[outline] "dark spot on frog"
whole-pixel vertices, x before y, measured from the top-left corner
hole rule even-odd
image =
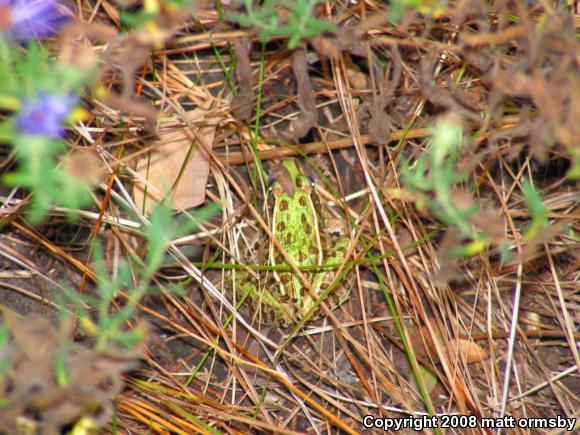
[[[279,209],[280,211],[284,211],[288,210],[289,204],[288,205],[288,200],[281,200],[279,204]]]
[[[311,182],[307,179],[300,177],[302,178],[297,179],[296,184],[300,190],[304,192],[306,195],[310,195],[312,192],[312,187]]]
[[[276,229],[279,233],[280,232],[284,231],[286,227],[285,222],[284,222],[281,221],[276,224]]]
[[[312,234],[312,226],[310,224],[306,223],[304,223],[304,230],[305,234],[309,234],[308,235]]]
[[[306,207],[308,205],[308,201],[307,201],[306,197],[302,196],[299,199],[299,203],[302,207]]]
[[[318,255],[319,253],[319,251],[317,247],[316,246],[312,246],[309,248],[309,252],[314,255]]]

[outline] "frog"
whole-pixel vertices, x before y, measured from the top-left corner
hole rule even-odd
[[[305,175],[296,159],[284,159],[266,195],[265,206],[269,232],[264,231],[256,237],[256,248],[250,248],[242,257],[250,263],[262,265],[288,267],[258,272],[259,276],[246,270],[238,270],[235,280],[237,299],[247,296],[241,308],[249,315],[256,315],[262,324],[289,327],[299,322],[336,278],[336,268],[301,270],[314,290],[314,294],[305,286],[272,240],[272,235],[285,252],[297,266],[309,266],[313,268],[328,264],[340,265],[344,262],[350,241],[344,226],[345,220],[330,219],[329,209],[316,191],[313,181]],[[331,291],[325,302],[332,311],[347,300],[350,294],[353,280],[349,272]],[[319,319],[322,314],[319,304],[309,320]]]

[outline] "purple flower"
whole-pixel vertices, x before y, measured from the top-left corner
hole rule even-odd
[[[34,99],[28,99],[23,102],[22,109],[16,118],[16,127],[23,133],[30,135],[41,135],[53,137],[63,137],[65,131],[62,123],[69,115],[72,109],[78,100],[78,95],[72,92],[65,96],[54,95],[44,91],[40,91]]]
[[[0,32],[5,32],[10,38],[19,42],[26,42],[32,39],[50,36],[56,34],[68,19],[61,5],[61,0],[0,0]]]

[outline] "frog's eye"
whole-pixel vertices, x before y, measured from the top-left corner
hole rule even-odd
[[[340,237],[344,236],[347,232],[347,228],[345,222],[340,219],[336,218],[329,218],[327,222],[327,226],[326,231],[331,237]]]
[[[340,228],[329,228],[328,230],[327,228],[327,233],[332,237],[341,237],[345,235],[345,233],[344,229]]]
[[[312,188],[315,186],[315,179],[311,176],[301,175],[301,176],[297,178],[297,183],[300,187],[305,186]]]
[[[315,188],[315,181],[313,177],[309,176],[304,176],[303,179],[304,180],[302,190],[307,194],[311,194],[311,193]]]

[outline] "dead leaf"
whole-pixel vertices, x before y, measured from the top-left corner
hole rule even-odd
[[[488,353],[480,346],[474,342],[467,339],[463,339],[451,339],[447,342],[445,347],[446,351],[451,358],[458,354],[460,358],[469,364],[482,361],[488,358]]]
[[[419,364],[418,369],[419,369],[417,374],[422,378],[423,384],[427,392],[430,394],[434,391],[438,384],[438,380],[435,374],[427,368]],[[419,389],[415,377],[411,377],[411,385],[414,391],[419,395]]]
[[[297,138],[301,138],[305,136],[317,120],[317,112],[315,96],[308,73],[308,68],[305,49],[298,49],[294,52],[293,61],[293,70],[297,83],[297,102],[301,112],[301,117],[293,121],[290,127],[290,132],[294,134]]]
[[[92,419],[97,427],[105,427],[113,419],[113,400],[123,388],[122,374],[137,367],[144,352],[143,342],[129,349],[121,349],[110,343],[105,351],[88,348],[72,340],[73,332],[71,319],[64,319],[58,327],[54,327],[47,319],[36,316],[22,317],[6,312],[0,320],[8,326],[7,342],[0,348],[0,360],[9,363],[3,368],[0,392],[3,402],[0,412],[0,433],[18,433],[19,423],[23,419],[32,421],[35,427],[34,433],[63,433],[64,428],[84,417]],[[60,383],[56,375],[59,360],[66,369],[66,383]]]
[[[469,101],[469,97],[463,94],[460,96],[451,92],[447,89],[440,86],[434,81],[431,70],[434,70],[435,58],[425,57],[420,61],[420,85],[423,96],[429,100],[433,104],[445,107],[451,112],[457,112],[478,125],[481,123],[481,116],[472,108],[478,106],[473,102]],[[466,104],[468,100],[471,104]]]
[[[339,49],[332,41],[325,37],[321,35],[311,38],[310,43],[315,50],[321,59],[339,59],[341,53]]]
[[[132,97],[126,97],[111,90],[103,99],[106,105],[115,110],[119,110],[144,119],[146,131],[155,131],[157,116],[157,112],[148,101],[142,98]]]
[[[438,343],[443,345],[443,350],[447,357],[447,359],[452,361],[456,359],[458,354],[461,360],[463,360],[469,364],[482,361],[488,357],[487,352],[477,344],[471,340],[460,338],[459,339],[453,338],[446,340],[442,338],[442,334],[435,328]],[[419,328],[415,325],[408,325],[407,330],[416,356],[418,360],[428,360],[429,353],[428,348],[436,352],[436,346],[426,328],[424,327]]]
[[[249,54],[249,44],[251,44],[249,38],[243,38],[241,41],[237,38],[232,41],[232,47],[236,56],[236,73],[238,84],[238,93],[233,97],[232,104],[232,111],[236,117],[242,121],[249,121],[252,115],[256,98],[253,91],[253,78]]]
[[[367,90],[369,87],[369,79],[366,73],[363,72],[358,65],[354,62],[352,58],[353,57],[346,53],[344,55],[344,63],[346,68],[346,72],[350,86],[356,90]]]
[[[379,144],[386,144],[390,141],[391,121],[391,117],[386,113],[387,106],[391,103],[392,97],[399,84],[402,72],[402,64],[399,51],[396,47],[391,47],[392,71],[392,77],[389,81],[389,72],[384,70],[381,66],[377,66],[376,76],[379,80],[379,94],[373,96],[373,100],[369,108],[371,116],[368,127],[369,133],[375,142]]]
[[[363,41],[361,29],[356,26],[345,26],[338,27],[332,35],[326,35],[313,38],[308,42],[322,59],[332,58],[339,59],[342,52],[348,52],[358,56],[365,57],[368,55],[367,48]]]
[[[62,157],[62,164],[66,171],[76,179],[92,186],[96,185],[104,179],[105,175],[104,167],[91,149],[73,149]]]
[[[163,128],[151,152],[138,162],[136,171],[140,176],[134,187],[134,200],[141,211],[150,212],[156,204],[165,199],[167,192],[171,192],[171,200],[169,204],[174,210],[180,211],[200,205],[205,202],[205,191],[209,174],[209,168],[210,160],[206,150],[188,132],[188,128],[173,122]],[[199,133],[209,147],[213,142],[216,126],[216,122],[209,122],[209,113],[201,109],[196,109],[187,113],[187,118],[196,125],[201,121],[208,126],[201,128]],[[142,180],[148,180],[145,184]]]

